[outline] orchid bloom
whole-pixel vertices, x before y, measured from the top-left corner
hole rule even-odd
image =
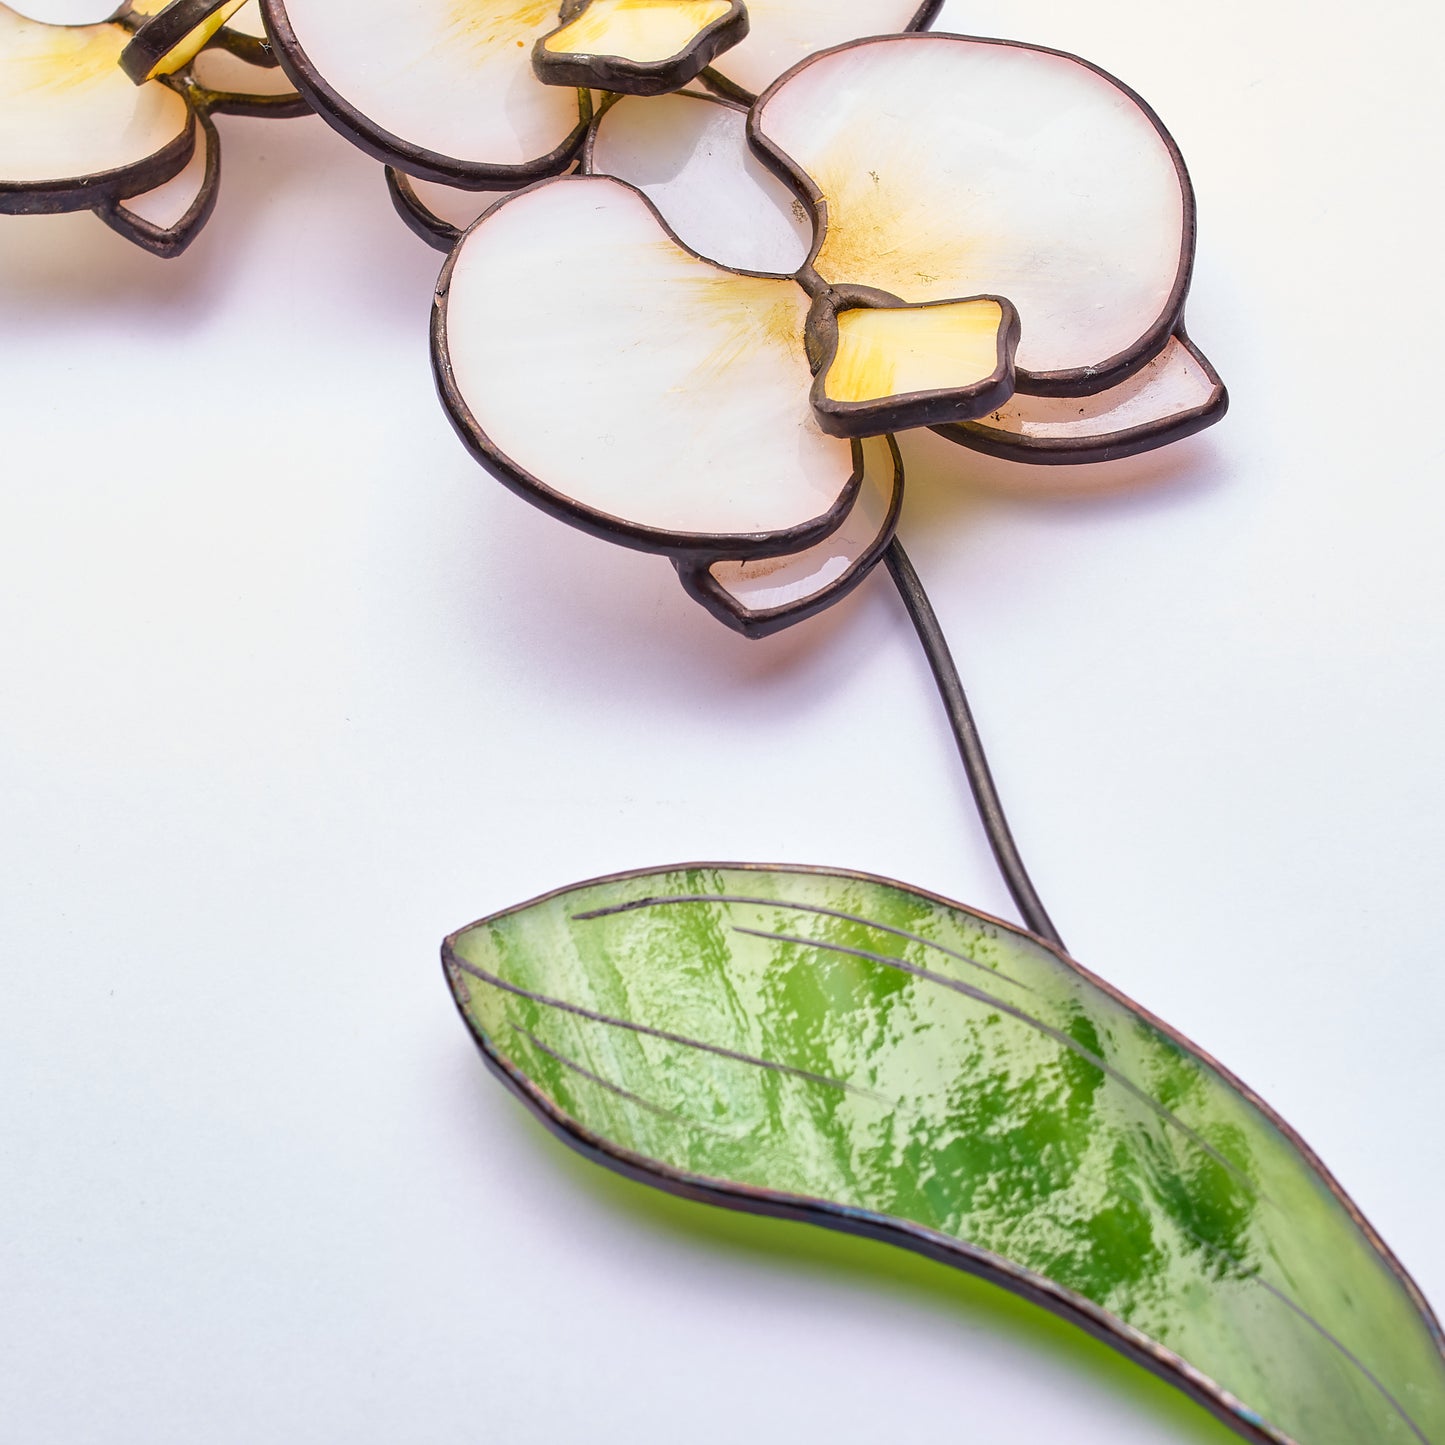
[[[965,447],[1028,461],[1089,462],[1145,450],[1193,433],[1224,414],[1224,387],[1181,329],[1195,242],[1192,190],[1179,152],[1149,107],[1112,77],[1073,57],[1016,43],[905,33],[847,44],[804,60],[747,110],[696,94],[610,104],[589,127],[581,175],[547,179],[495,204],[455,246],[439,283],[433,332],[438,386],[456,429],[477,458],[506,484],[557,517],[621,544],[669,556],[689,592],[729,625],[757,637],[829,606],[864,578],[888,546],[901,504],[902,466],[892,432],[925,425]]]
[[[212,115],[295,116],[309,109],[279,73],[261,31],[258,9],[236,0],[126,0],[110,18],[96,24],[58,25],[30,19],[0,3],[0,214],[45,214],[89,210],[136,244],[158,255],[175,256],[189,245],[214,209],[219,179],[219,142]]]

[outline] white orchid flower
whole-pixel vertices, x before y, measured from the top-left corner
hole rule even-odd
[[[259,9],[236,0],[127,0],[109,19],[90,25],[56,25],[31,19],[0,3],[0,214],[45,214],[89,210],[145,250],[174,257],[192,241],[215,207],[221,156],[213,115],[294,116],[309,110],[276,68],[260,28]]]
[[[433,346],[439,387],[454,424],[477,458],[509,486],[563,520],[626,545],[670,556],[690,593],[738,630],[760,636],[829,605],[861,581],[886,548],[897,518],[903,475],[891,432],[926,425],[966,447],[1027,460],[1096,461],[1165,444],[1217,420],[1227,404],[1223,386],[1181,330],[1195,243],[1193,193],[1180,155],[1155,115],[1133,92],[1083,60],[1026,45],[915,33],[854,42],[808,59],[770,87],[748,111],[697,94],[611,104],[594,122],[584,153],[585,175],[546,180],[494,205],[455,246],[438,287]]]

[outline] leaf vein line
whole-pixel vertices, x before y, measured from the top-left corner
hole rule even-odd
[[[1227,1262],[1239,1271],[1241,1280],[1251,1281],[1274,1297],[1317,1333],[1363,1375],[1424,1445],[1433,1444],[1384,1383],[1333,1333],[1287,1293],[1263,1277],[1262,1266],[1248,1264],[1230,1251],[1212,1242],[1196,1231],[1176,1221],[1176,1227],[1207,1251]]]
[[[1037,1019],[1020,1009],[962,982],[891,956],[803,937],[772,933],[735,926],[735,932],[763,939],[862,958],[941,986],[989,1006],[1044,1034],[1097,1067],[1167,1123],[1177,1129],[1235,1176],[1257,1197],[1259,1191],[1249,1176],[1167,1108],[1093,1051],[1067,1034]]]
[[[477,965],[457,957],[453,960],[461,970],[482,982],[519,997],[611,1027],[619,1028],[771,1071],[777,1072],[872,1099],[890,1108],[901,1107],[882,1094],[842,1080],[794,1066],[765,1059],[629,1020],[613,1017],[571,1002],[550,997],[502,979]]]
[[[1387,1387],[1345,1344],[1301,1306],[1281,1290],[1256,1273],[1256,1282],[1298,1316],[1357,1368],[1360,1372],[1389,1404],[1423,1445],[1433,1444]]]
[[[727,1131],[701,1121],[691,1119],[676,1110],[668,1108],[631,1091],[598,1074],[546,1044],[529,1030],[512,1020],[508,1020],[510,1027],[524,1038],[538,1051],[597,1086],[647,1111],[661,1116],[688,1128],[693,1128],[732,1138]]]
[[[914,942],[953,958],[994,978],[1001,979],[1028,992],[1034,991],[1030,986],[959,951],[915,933],[841,910],[810,904],[742,895],[692,895],[654,896],[572,915],[573,922],[591,921],[647,908],[671,905],[718,903],[752,905],[813,914],[852,923]]]

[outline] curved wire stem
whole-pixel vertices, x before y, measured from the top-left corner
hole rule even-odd
[[[896,535],[885,553],[886,564],[920,639],[947,713],[981,821],[1003,879],[1027,928],[1062,950],[1064,946],[1029,877],[1009,827],[961,681],[939,622],[920,580]]]

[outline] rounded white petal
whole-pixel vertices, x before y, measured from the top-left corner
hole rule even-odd
[[[1036,397],[1016,393],[1003,407],[976,420],[938,429],[942,434],[972,448],[1010,459],[1040,463],[1069,463],[1111,460],[1145,451],[1191,435],[1218,420],[1227,408],[1226,390],[1210,363],[1186,338],[1174,336],[1162,352],[1126,381],[1097,395],[1081,397]]]
[[[746,113],[726,102],[681,93],[653,98],[623,98],[598,117],[590,144],[590,167],[593,172],[618,177],[643,190],[679,238],[703,256],[734,269],[792,276],[806,260],[812,241],[812,217],[793,192],[761,164],[746,142]]]
[[[135,85],[120,68],[119,57],[130,36],[115,25],[57,26],[29,20],[0,4],[0,192],[57,183],[134,168],[178,141],[191,125],[191,113],[182,97],[162,84]]]
[[[881,558],[896,525],[903,484],[901,464],[887,436],[862,439],[864,472],[858,495],[843,524],[823,541],[784,557],[718,561],[683,578],[688,591],[725,622],[751,636],[762,636],[813,614],[845,596]]]
[[[1182,307],[1192,255],[1192,199],[1177,150],[1147,108],[1116,81],[1073,57],[1008,43],[923,34],[892,37],[838,49],[799,68],[760,103],[753,114],[754,139],[817,186],[827,204],[827,227],[814,265],[827,282],[877,287],[913,302],[993,293],[1014,302],[1023,327],[1017,355],[1020,389],[1089,391],[1111,384],[1164,345]]]
[[[533,500],[578,524],[637,546],[673,552],[723,542],[746,555],[810,544],[837,525],[856,488],[853,448],[820,432],[809,405],[810,372],[802,341],[809,298],[792,282],[737,275],[698,259],[668,235],[642,194],[610,178],[572,177],[540,184],[496,205],[464,238],[443,275],[438,302],[437,357],[443,394],[461,433],[485,463]]]
[[[451,168],[527,166],[561,149],[580,123],[576,91],[540,84],[532,70],[532,45],[557,26],[557,0],[408,0],[403,4],[366,0],[267,0],[266,13],[280,55],[299,87],[332,122],[413,173],[423,173],[431,163]]]
[[[917,25],[920,17],[934,8],[914,0],[747,0],[750,32],[740,44],[715,60],[712,70],[738,89],[757,96],[777,78],[811,54],[857,38],[904,31]]]

